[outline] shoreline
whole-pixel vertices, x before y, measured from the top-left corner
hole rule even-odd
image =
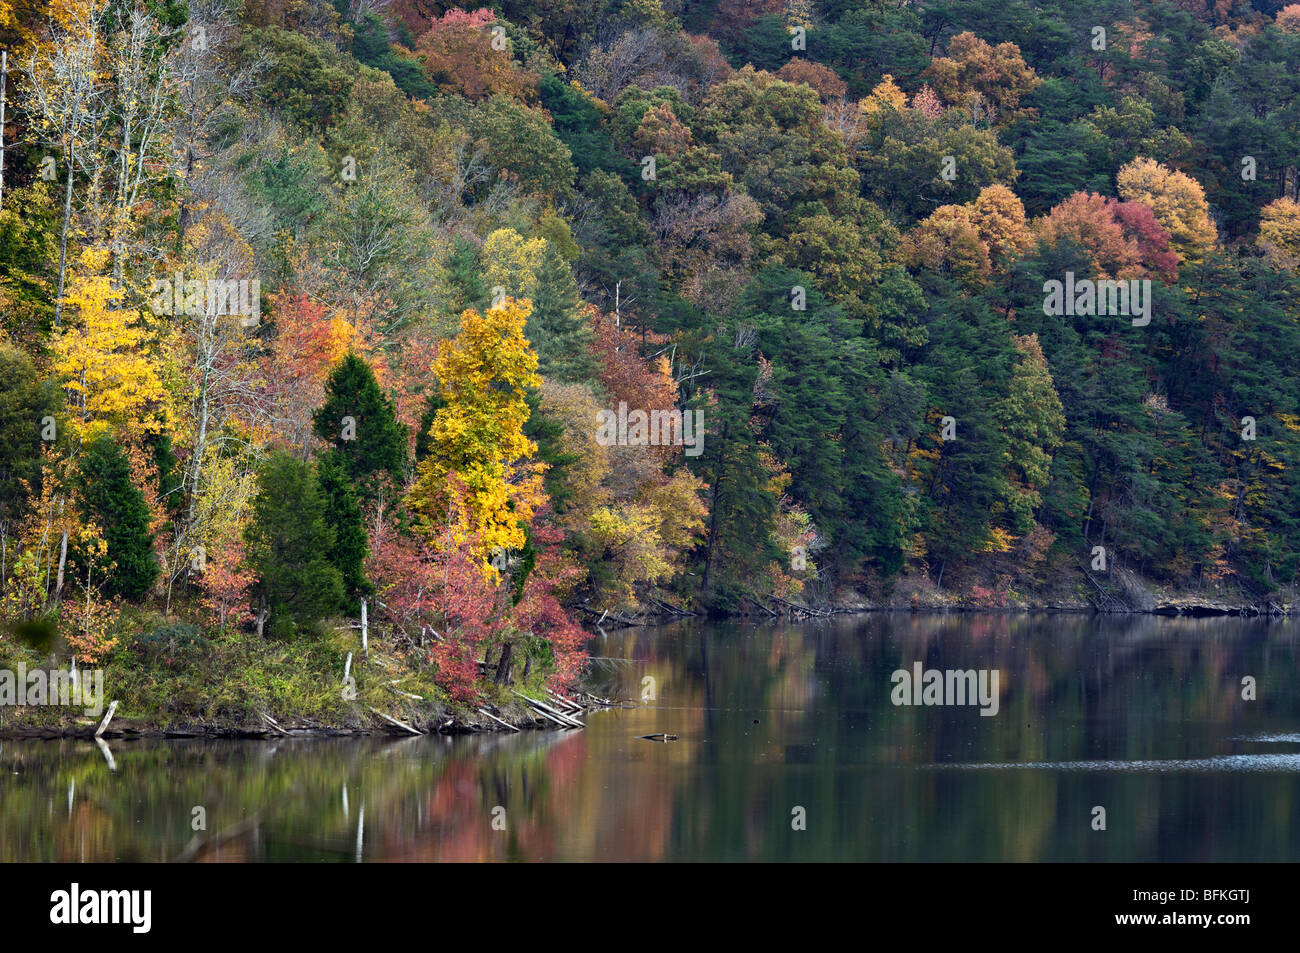
[[[555,707],[520,696],[521,701],[481,706],[474,712],[441,707],[416,713],[400,712],[404,721],[374,709],[342,724],[320,724],[308,718],[282,718],[278,721],[259,711],[261,721],[177,722],[164,725],[146,718],[118,717],[101,726],[101,719],[70,714],[48,721],[40,720],[40,712],[57,710],[50,706],[27,706],[15,709],[16,720],[0,719],[0,740],[122,740],[201,739],[262,740],[285,738],[444,736],[511,732],[580,730],[583,725],[577,718],[603,709],[625,707],[628,702],[600,698],[579,691],[579,701],[548,699]],[[997,615],[1044,614],[1048,615],[1153,616],[1168,618],[1246,618],[1280,622],[1291,618],[1289,603],[1269,603],[1273,611],[1263,611],[1255,604],[1180,597],[1145,608],[1105,608],[1070,602],[1047,602],[1026,605],[986,606],[941,603],[881,604],[843,601],[820,606],[786,602],[779,613],[761,605],[767,613],[745,612],[715,616],[676,609],[635,614],[607,613],[604,620],[611,628],[648,627],[692,618],[702,620],[725,618],[764,622],[800,622],[874,613],[904,613],[916,615],[986,614]]]

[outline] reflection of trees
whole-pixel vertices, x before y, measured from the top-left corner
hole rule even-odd
[[[1300,779],[1294,772],[1255,776],[963,768],[956,765],[1200,758],[1257,750],[1234,738],[1265,731],[1296,732],[1300,723],[1296,628],[1255,622],[1059,616],[875,614],[808,625],[687,624],[610,633],[594,654],[627,660],[597,668],[602,695],[637,699],[643,675],[654,676],[659,698],[651,705],[591,713],[586,730],[447,738],[282,740],[277,742],[111,742],[118,771],[110,772],[94,744],[82,741],[4,742],[0,747],[0,860],[169,860],[191,842],[191,807],[206,806],[208,835],[195,853],[199,860],[354,859],[380,860],[711,859],[1294,859],[1300,852]],[[998,668],[1002,674],[1001,713],[985,719],[973,708],[894,707],[889,701],[891,672],[915,661],[929,668]],[[1109,828],[1104,838],[1088,828],[1091,807],[1107,807]],[[1259,701],[1240,701],[1240,677],[1259,679]],[[658,745],[635,737],[664,730],[681,736],[679,743]],[[808,830],[791,831],[791,808],[807,809]],[[491,829],[496,806],[505,807],[506,832]]]

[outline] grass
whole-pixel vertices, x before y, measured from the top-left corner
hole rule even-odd
[[[127,608],[120,617],[118,643],[98,665],[104,670],[104,707],[116,699],[119,703],[115,718],[152,730],[210,730],[265,729],[264,713],[283,726],[353,730],[376,727],[380,722],[371,709],[422,729],[442,724],[450,717],[470,714],[474,707],[456,706],[436,683],[433,669],[415,666],[387,648],[378,630],[371,637],[369,659],[362,654],[359,634],[338,622],[284,641],[240,631],[218,632],[143,609]],[[0,726],[55,727],[88,722],[80,708],[30,706],[0,711]],[[544,677],[535,671],[530,678],[507,688],[488,687],[486,703],[508,712],[525,713],[521,703],[509,688],[544,698]],[[20,661],[30,669],[50,667],[50,651],[32,649],[13,639],[0,637],[0,668],[15,669]],[[349,652],[353,654],[350,670],[354,685],[345,686],[343,676]],[[56,653],[58,667],[69,666],[67,647]]]

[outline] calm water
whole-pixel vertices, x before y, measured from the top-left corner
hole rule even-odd
[[[1300,627],[1244,621],[878,614],[805,625],[695,624],[614,632],[592,643],[594,677],[603,693],[636,700],[652,688],[657,698],[634,709],[591,713],[587,730],[446,738],[109,743],[115,770],[93,742],[0,741],[0,861],[162,861],[185,857],[219,861],[734,860],[1293,861],[1300,858]],[[998,669],[1000,712],[984,718],[976,707],[893,706],[891,672],[918,662],[935,669]],[[207,832],[197,839],[190,823],[196,805],[206,808]],[[1242,676],[1257,679],[1257,701],[1241,700]],[[1091,829],[1096,805],[1106,809],[1106,831]],[[675,732],[678,742],[657,743],[636,736]],[[806,814],[806,830],[792,830],[796,807]]]

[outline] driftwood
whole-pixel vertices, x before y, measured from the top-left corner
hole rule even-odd
[[[815,607],[797,604],[774,595],[770,597],[776,603],[785,607],[797,616],[804,616],[827,617],[832,616],[834,613],[828,609],[819,608]]]
[[[629,616],[625,614],[611,611],[607,609],[599,613],[586,606],[578,606],[578,610],[598,617],[594,624],[598,627],[608,619],[629,627],[634,626],[642,626],[647,624],[635,616]]]
[[[282,734],[287,735],[290,733],[283,728],[272,718],[264,712],[258,712],[265,721]]]
[[[108,709],[104,717],[97,728],[94,734],[94,738],[100,738],[106,729],[109,723],[113,717],[118,704],[118,700],[113,700],[110,704]]]
[[[412,734],[420,735],[425,733],[385,714],[372,707],[369,710],[383,719],[388,722],[407,731]]]
[[[662,612],[672,615],[684,617],[690,617],[697,616],[698,613],[670,603],[663,599],[648,595],[645,597],[647,602],[656,607]]]
[[[520,729],[515,726],[508,723],[487,711],[483,708],[479,708],[478,711],[490,719],[510,729],[510,730],[518,732]]]
[[[576,719],[538,700],[525,695],[517,691],[512,690],[512,692],[542,712],[565,726],[583,728],[584,724]]]
[[[570,712],[576,712],[580,713],[584,710],[583,706],[575,702],[548,689],[546,693],[559,703],[563,704]]]

